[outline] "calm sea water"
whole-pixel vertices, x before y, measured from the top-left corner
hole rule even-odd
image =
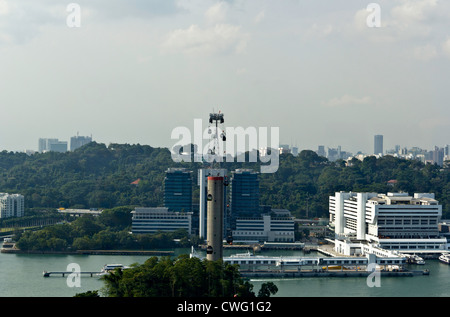
[[[0,297],[71,297],[78,293],[94,290],[101,290],[103,283],[98,277],[82,276],[80,287],[69,287],[67,283],[67,277],[55,276],[43,278],[42,271],[65,271],[70,263],[77,263],[83,271],[98,271],[107,263],[120,263],[126,265],[136,263],[140,264],[147,260],[148,256],[74,255],[36,255],[8,254],[0,253]],[[250,279],[250,283],[254,285],[254,291],[257,292],[263,282],[270,281],[274,282],[279,290],[276,296],[285,297],[390,297],[450,297],[450,266],[441,263],[437,260],[427,260],[424,266],[410,265],[410,269],[430,269],[430,275],[407,277],[381,277],[380,287],[367,287],[366,277],[326,277],[283,279]],[[301,251],[272,251],[270,255],[302,255]],[[174,254],[188,253],[189,249],[177,249]],[[238,252],[226,250],[225,255],[232,254]],[[267,251],[262,255],[269,255]]]

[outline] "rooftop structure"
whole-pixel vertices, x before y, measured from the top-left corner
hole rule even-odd
[[[97,216],[101,214],[103,210],[93,209],[70,209],[60,208],[59,207],[58,212],[62,214],[66,214],[73,217],[80,217],[86,215]]]

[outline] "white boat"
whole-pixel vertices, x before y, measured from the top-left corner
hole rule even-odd
[[[416,255],[410,255],[408,259],[408,263],[410,263],[420,265],[424,265],[425,263],[425,261],[420,257]]]
[[[441,254],[443,255],[439,256],[439,260],[444,263],[449,264],[450,264],[450,254]]]
[[[96,275],[103,275],[108,274],[116,269],[120,269],[122,270],[131,268],[122,264],[106,264],[102,269],[100,273]]]
[[[425,264],[425,260],[424,262],[423,258],[420,257],[415,255],[414,258],[414,260],[415,264],[419,265],[423,265]]]

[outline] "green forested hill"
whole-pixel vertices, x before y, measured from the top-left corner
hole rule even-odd
[[[165,148],[155,148],[145,145],[112,144],[108,146],[93,142],[73,152],[60,153],[52,152],[28,156],[22,153],[0,152],[0,192],[19,193],[24,194],[27,208],[43,207],[48,208],[109,208],[134,205],[145,206],[161,206],[163,202],[163,183],[165,170],[169,167],[186,167],[194,170],[193,176],[197,176],[196,170],[200,167],[199,163],[176,163],[172,161],[169,150]],[[389,191],[424,192],[433,192],[443,206],[443,218],[450,218],[450,176],[449,169],[442,169],[435,165],[425,165],[417,161],[399,159],[389,156],[378,159],[369,156],[363,162],[353,159],[351,166],[345,166],[343,161],[331,162],[312,151],[304,150],[296,157],[289,154],[280,156],[280,167],[275,174],[260,174],[261,204],[290,210],[297,216],[319,217],[328,215],[328,196],[337,191],[367,191],[385,193]],[[225,163],[224,167],[231,171],[237,168],[248,167],[259,171],[259,163],[235,163]],[[194,181],[194,202],[199,198]],[[396,186],[389,186],[387,182],[393,179],[397,180]],[[130,183],[137,179],[141,180],[137,186]]]

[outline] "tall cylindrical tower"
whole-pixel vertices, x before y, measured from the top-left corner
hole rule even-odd
[[[224,206],[224,177],[212,176],[208,176],[207,193],[207,260],[215,261],[223,258],[223,228]]]

